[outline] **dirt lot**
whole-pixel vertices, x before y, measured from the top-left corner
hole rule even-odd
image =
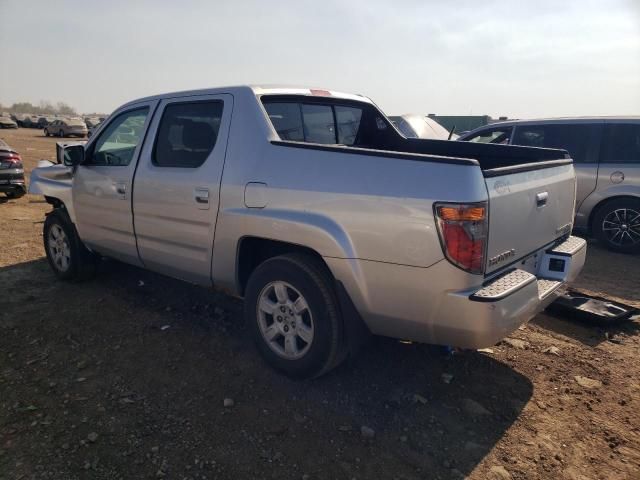
[[[266,368],[248,340],[238,300],[114,262],[104,262],[96,280],[78,285],[57,282],[45,261],[41,235],[42,221],[49,206],[38,197],[28,196],[0,204],[0,467],[0,479],[43,478],[178,478],[371,479],[375,478],[614,479],[640,478],[640,319],[609,331],[542,315],[489,352],[466,352],[448,356],[439,348],[374,338],[359,357],[319,380],[295,383]],[[611,254],[591,243],[587,266],[576,286],[640,306],[640,257]],[[22,153],[28,172],[40,158],[53,158],[55,139],[44,138],[39,130],[0,131],[0,136]],[[372,439],[361,433],[363,425],[374,431]],[[235,401],[232,407],[222,406],[225,398]],[[557,346],[557,355],[544,351]]]

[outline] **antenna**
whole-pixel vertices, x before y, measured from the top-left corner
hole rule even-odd
[[[451,140],[451,138],[455,130],[456,126],[455,123],[450,130],[449,133],[447,140]]]

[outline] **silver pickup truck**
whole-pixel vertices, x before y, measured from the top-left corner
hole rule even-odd
[[[370,333],[414,341],[473,348],[492,346],[554,300],[562,284],[575,278],[585,261],[585,240],[571,237],[576,181],[571,158],[562,150],[404,138],[369,98],[325,90],[243,86],[166,94],[128,102],[113,113],[85,145],[59,145],[59,166],[45,162],[31,174],[30,193],[43,195],[54,208],[44,223],[44,245],[51,268],[64,281],[90,277],[101,255],[208,287],[217,287],[244,298],[246,321],[264,358],[274,367],[293,377],[317,376],[337,365]]]

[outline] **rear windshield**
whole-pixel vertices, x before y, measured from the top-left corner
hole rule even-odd
[[[323,144],[359,145],[366,142],[366,128],[363,128],[363,119],[367,114],[367,105],[335,103],[276,98],[272,99],[265,97],[263,103],[272,124],[281,140],[285,140]],[[386,129],[386,123],[373,121],[377,129]],[[375,109],[369,108],[369,114],[376,111]]]

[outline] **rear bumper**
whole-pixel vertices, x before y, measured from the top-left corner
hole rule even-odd
[[[68,136],[86,136],[87,134],[87,130],[69,130],[64,133]]]
[[[360,263],[360,279],[353,282],[340,271],[342,264],[334,260],[328,260],[329,267],[344,284],[358,310],[372,333],[419,342],[448,345],[464,348],[481,348],[493,345],[511,333],[554,301],[565,283],[575,279],[583,267],[586,255],[586,241],[577,237],[570,237],[567,241],[551,249],[540,251],[537,271],[533,273],[515,268],[491,280],[483,285],[459,290],[460,285],[468,284],[468,277],[462,277],[460,271],[445,261],[425,269],[421,268]],[[364,282],[364,292],[360,287]]]
[[[446,343],[465,348],[480,348],[493,345],[519,327],[545,308],[557,298],[563,285],[575,279],[583,267],[586,256],[586,240],[576,237],[570,237],[566,241],[542,253],[536,273],[515,269],[490,281],[479,290],[450,293],[441,308],[439,317],[447,324]],[[462,324],[457,318],[467,319]],[[457,324],[455,330],[450,327]]]
[[[16,173],[15,174],[16,170],[0,170],[0,192],[9,192],[22,191],[26,194],[26,189],[24,175],[23,173]]]

